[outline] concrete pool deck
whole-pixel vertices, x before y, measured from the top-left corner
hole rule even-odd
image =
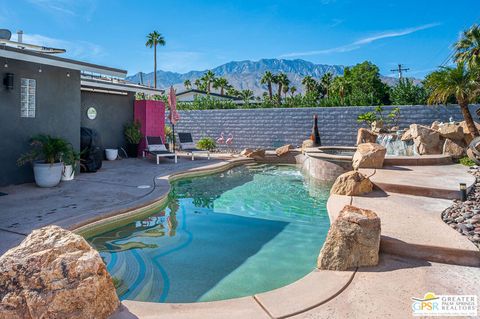
[[[53,224],[69,229],[74,229],[86,223],[138,208],[154,202],[165,195],[169,189],[169,183],[167,177],[172,174],[186,171],[210,169],[226,165],[231,161],[239,161],[221,154],[216,154],[210,161],[205,158],[197,158],[193,161],[186,157],[179,157],[178,163],[174,165],[173,160],[164,159],[158,166],[153,160],[143,159],[127,159],[116,161],[104,161],[102,169],[96,173],[83,173],[75,177],[74,181],[62,182],[59,186],[52,188],[37,188],[33,183],[10,186],[0,188],[0,192],[9,194],[0,198],[0,254],[17,245],[34,229]],[[145,185],[149,188],[137,188]]]
[[[338,206],[350,201],[363,208],[371,208],[379,213],[382,221],[382,248],[381,261],[378,266],[343,272],[323,271],[316,270],[300,280],[282,288],[253,296],[215,302],[184,304],[166,304],[126,301],[112,319],[139,318],[304,318],[403,318],[411,316],[411,297],[422,297],[428,290],[440,294],[478,294],[477,284],[480,280],[480,268],[434,262],[430,256],[403,253],[417,250],[424,246],[427,250],[438,245],[468,254],[468,262],[474,262],[479,250],[465,238],[441,222],[440,212],[451,204],[450,200],[379,191],[364,197],[331,197],[328,206],[331,219]],[[151,161],[139,159],[105,162],[103,170],[95,174],[82,174],[73,182],[66,182],[53,189],[40,189],[31,184],[0,188],[0,192],[4,192],[10,195],[0,197],[0,254],[17,244],[33,229],[52,224],[73,229],[92,221],[96,221],[153,203],[166,195],[169,189],[168,176],[185,171],[201,172],[213,169],[221,170],[236,163],[253,161],[248,159],[219,158],[210,160],[200,159],[193,161],[183,158],[176,165],[169,161],[156,165]],[[449,185],[458,182],[458,176],[467,177],[460,167],[454,167],[454,174],[444,174],[446,167],[431,168],[431,174],[444,175],[441,185]],[[389,237],[394,243],[401,243],[400,250],[387,250]],[[431,175],[421,173],[414,186]],[[376,183],[381,183],[383,173],[376,170]],[[151,188],[137,188],[148,184]]]

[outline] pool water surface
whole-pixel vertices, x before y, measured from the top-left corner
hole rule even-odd
[[[330,225],[326,207],[330,184],[318,184],[310,180],[295,166],[256,165],[241,166],[219,173],[206,176],[184,179],[173,182],[166,207],[155,211],[148,217],[87,239],[101,254],[116,285],[118,294],[121,299],[156,302],[194,302],[220,300],[256,294],[284,286],[301,278],[313,270],[320,250]]]

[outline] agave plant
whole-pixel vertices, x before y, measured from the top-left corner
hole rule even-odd
[[[62,138],[57,137],[53,137],[49,135],[44,134],[40,134],[35,136],[30,139],[31,151],[22,155],[17,161],[18,166],[25,165],[26,163],[33,162],[39,160],[43,160],[47,164],[53,164],[61,161],[63,156],[69,153],[71,149],[71,145],[67,141]]]

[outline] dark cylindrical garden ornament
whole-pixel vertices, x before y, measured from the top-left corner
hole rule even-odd
[[[313,142],[315,146],[321,146],[321,141],[320,134],[318,128],[318,117],[315,113],[314,117],[314,121],[310,138]]]

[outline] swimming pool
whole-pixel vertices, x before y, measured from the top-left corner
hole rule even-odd
[[[149,217],[86,239],[98,250],[115,282],[120,299],[156,302],[192,302],[220,300],[251,295],[281,287],[296,281],[314,269],[317,256],[326,236],[330,224],[326,208],[330,184],[316,184],[308,180],[296,166],[254,165],[236,167],[224,172],[201,177],[184,179],[173,182],[166,207],[155,211]]]

